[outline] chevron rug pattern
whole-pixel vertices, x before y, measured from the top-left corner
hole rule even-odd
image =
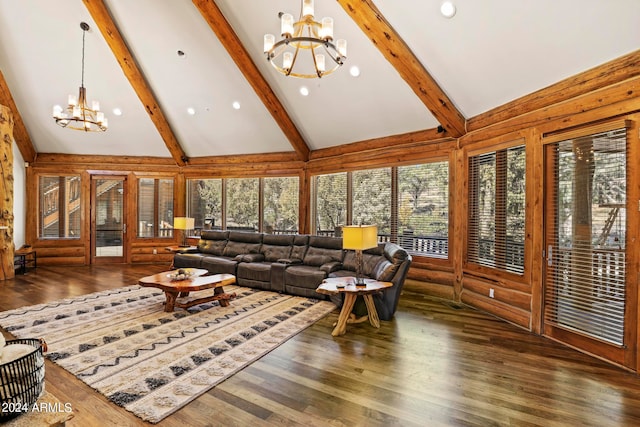
[[[169,313],[163,311],[164,294],[160,291],[135,285],[8,311],[0,312],[0,325],[19,338],[44,338],[48,345],[47,357],[119,405],[147,421],[156,423],[272,350],[335,309],[333,303],[234,286],[225,287],[226,292],[236,292],[237,296],[228,307],[220,307],[216,301]]]

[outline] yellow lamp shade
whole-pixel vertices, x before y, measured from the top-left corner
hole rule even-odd
[[[184,217],[174,217],[173,227],[174,229],[185,230],[192,230],[194,227],[195,223],[194,218]]]
[[[377,226],[373,225],[364,225],[360,226],[347,226],[343,227],[343,249],[362,250],[376,247],[378,243],[377,234]]]

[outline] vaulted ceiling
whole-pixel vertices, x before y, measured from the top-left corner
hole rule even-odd
[[[640,45],[640,0],[544,0],[530,1],[496,0],[455,0],[457,15],[449,19],[440,15],[441,0],[315,0],[316,17],[333,16],[336,37],[348,40],[348,54],[344,67],[321,79],[298,79],[278,74],[267,62],[262,51],[263,34],[280,32],[279,11],[300,14],[300,0],[0,0],[0,103],[17,110],[18,123],[14,134],[25,160],[32,160],[40,153],[87,155],[167,157],[182,166],[194,158],[290,152],[296,159],[307,160],[311,151],[356,142],[421,131],[455,137],[465,134],[466,120],[564,79],[639,49]],[[87,22],[84,81],[89,100],[98,99],[110,123],[105,133],[87,133],[61,128],[51,119],[53,105],[65,105],[69,94],[77,94],[81,79],[82,22]],[[360,69],[358,78],[349,74],[352,65]],[[310,91],[306,97],[299,92],[303,85]],[[112,112],[117,107],[123,112],[119,117]]]

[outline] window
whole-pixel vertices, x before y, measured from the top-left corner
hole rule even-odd
[[[384,168],[380,169],[376,169],[356,171],[352,172],[352,224],[368,224],[377,225],[378,229],[378,234],[390,238],[391,230],[391,168]]]
[[[65,238],[80,238],[80,213],[81,209],[80,176],[39,176],[39,237],[44,239]]]
[[[299,181],[298,177],[276,177],[274,178],[264,178],[263,203],[263,221],[264,231],[268,233],[295,233],[298,231],[299,213]]]
[[[208,229],[220,229],[222,226],[222,179],[192,179],[187,181],[187,216],[194,217],[195,230]]]
[[[448,221],[449,201],[449,170],[447,161],[398,167],[398,175],[397,226],[398,242],[411,253],[425,256],[446,258],[448,254],[448,233],[449,225]]]
[[[234,178],[232,179],[226,179],[226,189],[225,193],[226,203],[226,228],[231,229],[248,230],[257,231],[259,228],[258,218],[259,220],[259,178]]]
[[[168,238],[173,237],[173,214],[174,210],[173,203],[174,198],[173,179],[140,178],[138,181],[138,237],[143,238],[152,238],[157,237]]]
[[[322,175],[316,176],[314,180],[315,200],[315,211],[314,224],[315,234],[320,235],[328,235],[333,236],[338,228],[346,224],[347,218],[347,173],[341,173]]]
[[[469,217],[467,262],[521,274],[524,270],[525,201],[525,146],[520,146],[469,157]]]
[[[333,235],[339,227],[348,224],[374,224],[378,226],[379,241],[387,241],[398,243],[414,255],[443,258],[448,257],[449,166],[448,160],[423,164],[322,175],[314,176],[314,217],[316,234]]]

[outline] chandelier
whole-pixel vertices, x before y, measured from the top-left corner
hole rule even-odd
[[[300,78],[320,78],[331,73],[341,66],[346,58],[346,40],[340,39],[333,43],[333,19],[328,17],[323,18],[320,23],[314,20],[314,0],[302,0],[302,8],[299,20],[295,23],[292,14],[279,12],[282,39],[276,42],[273,34],[264,35],[264,52],[267,59],[275,69],[286,76],[292,76]],[[329,57],[329,64],[327,64],[325,54]],[[293,70],[296,65],[300,65],[296,71]],[[305,49],[310,55],[304,54]]]
[[[53,117],[58,125],[67,128],[89,132],[102,132],[107,130],[108,124],[103,112],[99,111],[99,101],[92,101],[92,108],[89,108],[86,97],[86,89],[84,86],[84,62],[85,40],[85,34],[90,28],[87,23],[81,21],[80,26],[83,31],[82,46],[82,78],[78,98],[70,94],[68,98],[68,105],[64,110],[60,105],[53,106]]]

